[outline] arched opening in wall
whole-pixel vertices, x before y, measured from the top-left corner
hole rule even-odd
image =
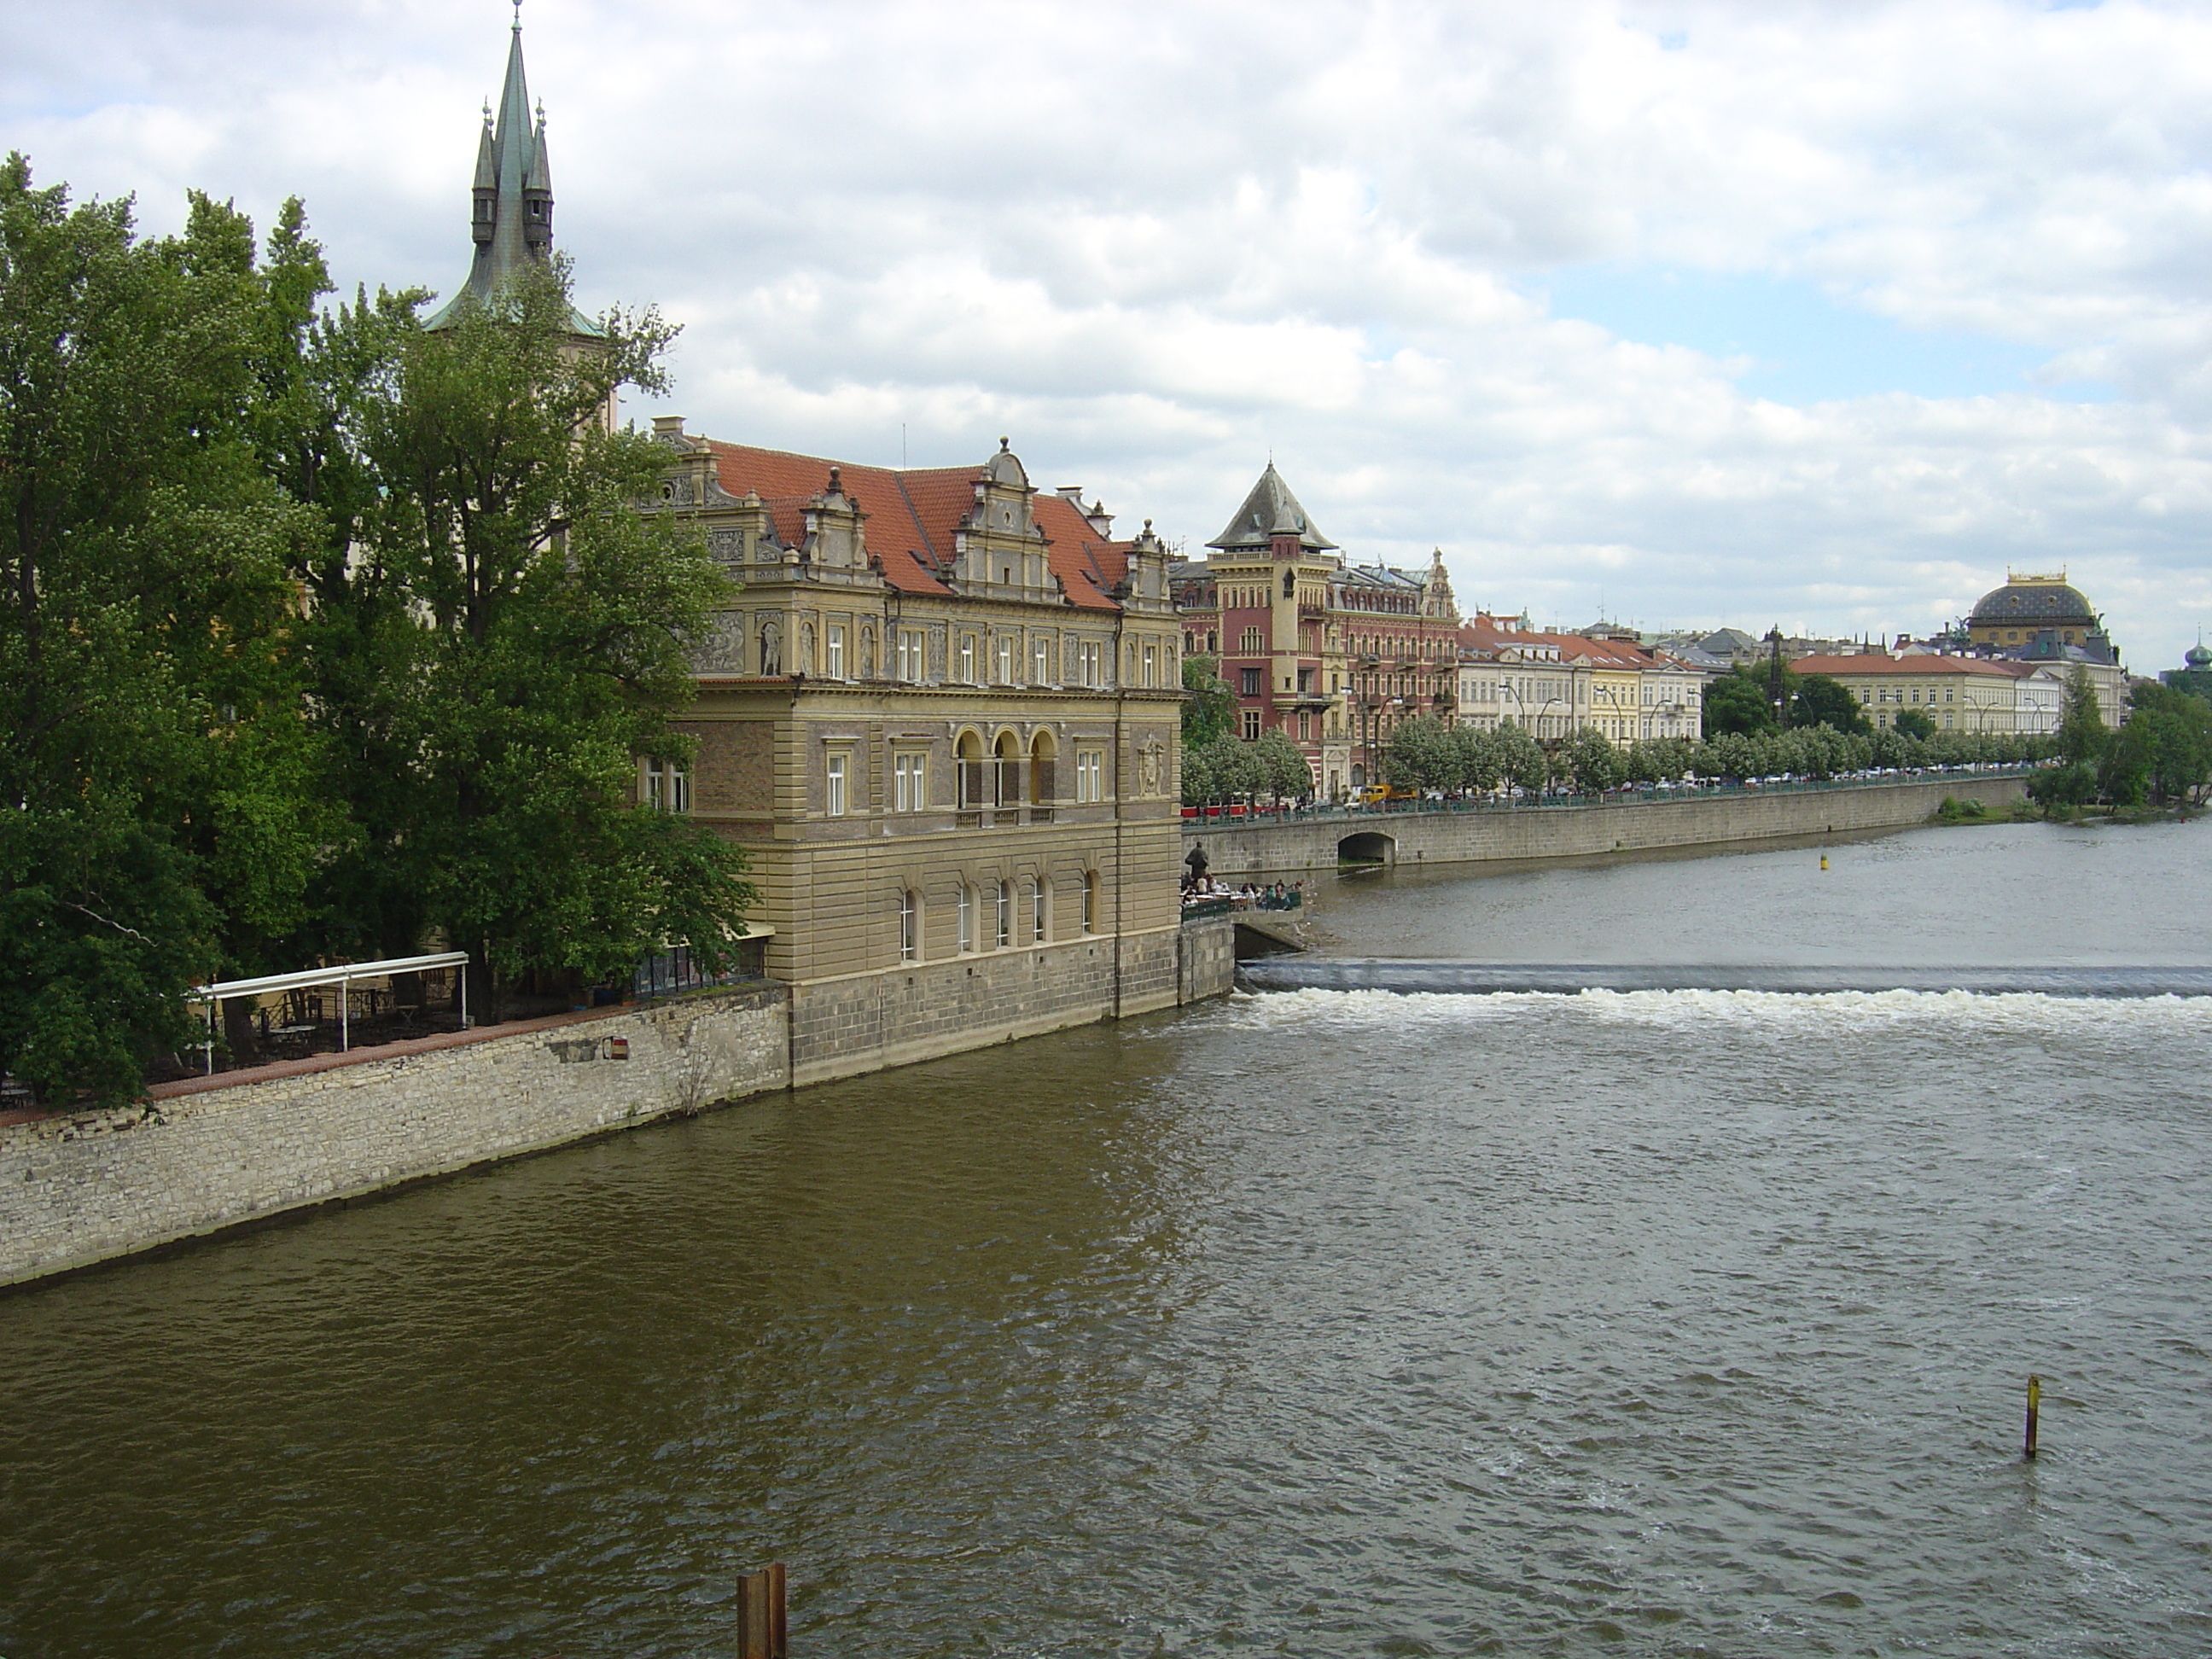
[[[958,780],[958,807],[963,810],[977,810],[985,805],[990,782],[988,764],[981,735],[971,729],[962,732],[956,741],[956,769]]]
[[[1010,807],[1017,805],[1021,799],[1022,750],[1019,740],[1012,732],[1002,732],[996,741],[995,752],[997,766],[995,805]]]
[[[1056,762],[1057,743],[1050,732],[1040,731],[1034,734],[1030,747],[1030,778],[1029,798],[1032,806],[1032,819],[1040,822],[1049,821],[1051,806],[1057,798]]]
[[[1374,831],[1363,831],[1342,837],[1337,844],[1338,857],[1340,863],[1364,864],[1394,864],[1397,855],[1396,842],[1391,836]]]

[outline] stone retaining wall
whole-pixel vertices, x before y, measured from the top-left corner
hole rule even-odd
[[[1365,840],[1353,853],[1401,864],[1473,862],[1581,857],[1614,852],[1730,845],[1810,836],[1865,834],[1927,823],[1947,795],[2002,808],[2025,797],[2025,778],[2007,775],[1868,784],[1790,792],[1743,792],[1660,801],[1578,806],[1346,815],[1230,830],[1186,829],[1183,845],[1203,844],[1213,875],[1227,877],[1338,867],[1340,842],[1355,836]]]
[[[0,1127],[0,1285],[74,1267],[274,1213],[532,1152],[650,1119],[785,1085],[788,1062],[787,1001],[781,988],[708,994],[614,1012],[566,1016],[260,1069],[246,1081],[232,1075],[157,1086],[143,1108],[40,1119]]]
[[[826,983],[713,992],[620,1010],[567,1015],[156,1086],[143,1106],[0,1124],[0,1285],[64,1271],[303,1206],[356,1195],[757,1094],[1227,994],[1235,969],[1228,919],[1212,918],[1176,929],[996,952]]]

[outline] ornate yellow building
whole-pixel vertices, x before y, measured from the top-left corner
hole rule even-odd
[[[711,554],[742,586],[696,659],[699,700],[683,728],[698,741],[693,775],[646,782],[750,849],[763,900],[767,973],[792,986],[794,1080],[813,1081],[1085,1021],[1172,1006],[1180,999],[1178,774],[1181,635],[1167,591],[1167,548],[1151,531],[1115,541],[1109,517],[1073,492],[1040,493],[1006,443],[978,466],[896,471],[704,440],[664,417],[654,434],[671,452],[667,499],[702,526]]]

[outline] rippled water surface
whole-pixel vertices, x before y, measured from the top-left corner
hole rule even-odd
[[[0,1654],[726,1656],[733,1573],[776,1556],[792,1564],[794,1652],[804,1656],[1526,1653],[2169,1655],[2212,1650],[2212,1311],[2207,1309],[2212,1003],[1692,994],[1466,999],[1299,992],[1079,1031],[733,1109],[0,1297]],[[1889,855],[1901,903],[1956,888],[1949,841]],[[2031,1369],[2047,1379],[2041,1461],[2019,1460],[2021,1387]],[[1431,883],[1419,904],[1481,915],[1482,894]],[[2142,840],[2147,905],[2177,854]],[[1586,872],[1561,872],[1562,904],[1589,903]]]

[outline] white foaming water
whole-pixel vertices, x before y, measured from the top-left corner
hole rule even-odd
[[[2039,994],[1905,991],[1795,994],[1725,990],[1510,992],[1471,994],[1309,989],[1238,996],[1224,1007],[1224,1017],[1257,1030],[1285,1030],[1322,1025],[1344,1030],[1486,1024],[1531,1017],[1683,1028],[1717,1024],[1859,1031],[1893,1026],[2033,1034],[2053,1037],[2077,1035],[2212,1037],[2212,998],[2160,997],[2139,999],[2061,998]]]

